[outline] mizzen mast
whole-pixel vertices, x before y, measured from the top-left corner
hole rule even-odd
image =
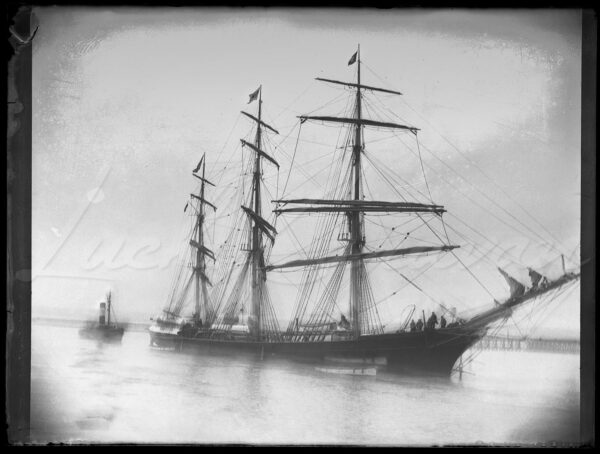
[[[198,195],[191,193],[192,198],[199,201],[196,212],[196,217],[195,234],[193,234],[189,244],[196,248],[195,261],[193,268],[195,287],[195,309],[193,317],[196,326],[200,325],[202,310],[205,322],[209,327],[214,320],[214,316],[212,308],[209,301],[207,285],[211,285],[206,273],[206,256],[215,261],[214,253],[204,245],[204,236],[203,229],[205,217],[205,205],[209,206],[216,211],[216,207],[205,199],[205,184],[215,185],[206,179],[205,170],[206,162],[204,154],[192,174],[201,181],[200,191]],[[200,177],[197,173],[202,167],[202,176]]]

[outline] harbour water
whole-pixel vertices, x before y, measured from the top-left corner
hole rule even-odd
[[[32,327],[31,400],[31,440],[36,443],[203,443],[335,445],[425,445],[520,444],[541,443],[576,444],[579,436],[579,354],[565,353],[474,350],[475,358],[464,367],[462,378],[455,374],[449,379],[428,379],[399,376],[380,371],[375,375],[354,376],[327,373],[312,365],[283,360],[256,360],[199,355],[151,348],[147,333],[127,330],[121,344],[103,344],[79,338],[77,328],[34,323]]]

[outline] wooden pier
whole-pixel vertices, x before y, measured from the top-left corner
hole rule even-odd
[[[506,350],[541,351],[563,353],[578,353],[580,350],[580,341],[575,339],[558,339],[526,338],[503,336],[487,336],[473,346],[474,349],[489,350]]]

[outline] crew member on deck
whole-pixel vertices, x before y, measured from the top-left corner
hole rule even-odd
[[[442,329],[446,327],[446,323],[447,323],[445,318],[442,314],[440,321],[440,328],[442,328]]]
[[[410,332],[412,332],[416,331],[416,325],[413,318],[410,323]]]
[[[341,319],[339,323],[339,326],[344,329],[350,329],[351,327],[350,323],[348,321],[344,315],[342,313],[341,318]]]
[[[435,313],[433,311],[432,313],[428,320],[427,321],[426,328],[431,330],[435,329],[435,327],[438,323],[437,317]]]
[[[416,331],[422,331],[423,327],[423,321],[419,318],[417,322],[416,323]]]

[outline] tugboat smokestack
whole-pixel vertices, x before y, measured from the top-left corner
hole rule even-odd
[[[106,304],[107,303],[104,302],[100,303],[99,323],[101,325],[105,325],[106,315]]]

